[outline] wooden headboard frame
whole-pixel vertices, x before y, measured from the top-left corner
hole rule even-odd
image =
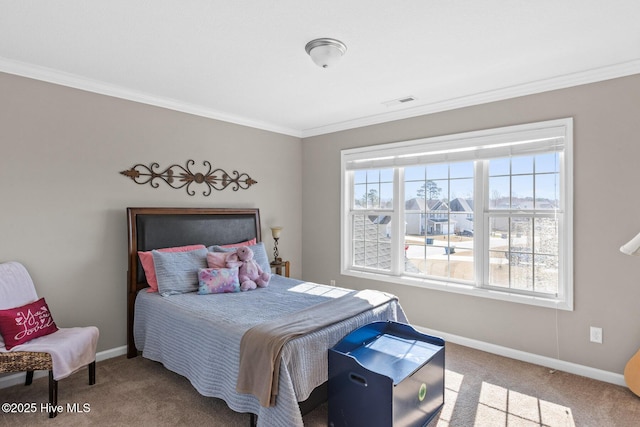
[[[154,249],[195,244],[201,244],[208,246],[241,242],[255,238],[259,243],[261,239],[261,231],[259,209],[209,208],[167,208],[149,207],[135,208],[129,207],[127,211],[128,230],[127,313],[127,356],[130,358],[138,355],[133,336],[133,325],[135,300],[138,292],[148,286],[137,253]]]

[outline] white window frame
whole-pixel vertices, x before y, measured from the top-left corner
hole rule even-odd
[[[573,311],[573,118],[553,120],[415,140],[342,150],[341,155],[341,274],[350,276],[500,300]],[[391,221],[391,237],[392,268],[390,272],[380,272],[352,265],[351,242],[351,216],[354,183],[352,170],[394,167],[394,204],[392,212],[384,212],[394,218],[405,218],[405,207],[403,166],[433,161],[444,162],[473,159],[475,154],[484,159],[503,156],[506,151],[516,155],[524,155],[529,150],[538,153],[546,149],[560,151],[559,192],[561,206],[555,214],[559,219],[559,279],[557,295],[525,294],[486,286],[487,271],[484,266],[484,258],[488,251],[488,241],[482,237],[488,225],[488,198],[485,187],[487,170],[477,161],[474,201],[474,253],[478,253],[475,264],[475,280],[473,284],[427,278],[420,278],[403,274],[404,221]]]

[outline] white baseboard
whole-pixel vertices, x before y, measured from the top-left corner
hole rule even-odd
[[[416,329],[427,334],[440,337],[447,341],[464,346],[510,358],[578,375],[621,386],[626,386],[623,375],[565,361],[509,348],[463,337],[414,325]]]
[[[626,386],[623,375],[565,361],[509,348],[459,336],[442,332],[419,326],[414,326],[420,331],[430,335],[441,337],[446,341],[487,352],[514,359],[594,379],[605,382],[622,386]],[[23,373],[18,373],[0,377],[0,389],[24,383],[25,378]],[[122,346],[100,352],[96,354],[96,360],[97,362],[126,354],[127,350],[127,346]],[[34,379],[48,375],[46,371],[38,371],[34,373]]]
[[[25,373],[17,373],[13,374],[10,374],[0,377],[0,389],[20,384],[24,384],[25,380]],[[96,353],[96,362],[98,362],[115,357],[126,354],[127,350],[127,346],[122,346]],[[48,376],[48,371],[34,371],[34,379]]]
[[[99,352],[96,355],[96,360],[97,362],[108,359],[124,355],[127,353],[127,346],[125,345],[123,346],[122,346],[107,350]]]

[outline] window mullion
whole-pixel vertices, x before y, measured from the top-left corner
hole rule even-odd
[[[488,203],[488,197],[486,189],[488,188],[488,161],[478,160],[474,166],[474,204],[473,208],[474,214],[474,236],[481,236],[481,238],[474,238],[473,255],[474,253],[474,282],[476,287],[481,287],[483,283],[488,283],[489,242],[490,236],[489,237],[488,215],[486,214]]]
[[[353,231],[354,183],[354,173],[351,171],[345,171],[342,176],[342,186],[341,209],[344,213],[341,223],[341,270],[346,271],[354,265],[353,260],[354,256],[353,251]]]
[[[401,275],[404,270],[404,252],[405,230],[404,220],[405,216],[404,195],[404,168],[394,168],[393,197],[392,231],[391,236],[391,275]]]

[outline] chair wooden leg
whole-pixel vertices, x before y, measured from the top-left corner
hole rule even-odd
[[[88,365],[89,375],[89,385],[94,385],[96,381],[95,378],[96,362],[94,361]]]
[[[49,418],[53,418],[57,416],[57,408],[56,410],[57,405],[58,383],[53,376],[53,371],[49,369],[49,399],[50,407]]]
[[[25,386],[31,385],[33,380],[34,371],[27,371],[26,375]]]

